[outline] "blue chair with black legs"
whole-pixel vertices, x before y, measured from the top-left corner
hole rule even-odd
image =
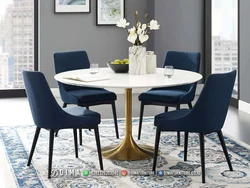
[[[111,104],[113,112],[114,123],[115,125],[116,137],[119,138],[117,119],[116,109],[115,105],[115,101],[117,97],[115,93],[101,88],[97,88],[81,87],[68,85],[58,82],[60,94],[62,101],[64,102],[63,107],[64,108],[69,104],[74,104],[79,106],[86,107],[87,109],[91,106],[106,104]],[[54,62],[55,70],[56,74],[67,71],[75,70],[80,69],[87,69],[91,66],[86,51],[72,51],[70,52],[60,52],[54,53]],[[80,145],[82,145],[82,131],[83,130],[79,129],[80,141]],[[56,135],[57,137],[58,132],[57,130]]]
[[[138,136],[138,140],[140,140],[144,108],[145,105],[156,105],[165,107],[165,112],[167,112],[169,107],[176,107],[177,110],[180,109],[180,105],[184,104],[188,104],[189,108],[192,109],[192,101],[194,100],[197,83],[193,83],[195,84],[191,84],[180,86],[172,87],[156,88],[150,89],[150,90],[139,95],[139,101],[141,101],[140,115],[139,122]],[[178,69],[196,72],[199,72],[200,64],[200,53],[196,52],[187,52],[173,51],[169,51],[166,55],[163,67],[168,66],[173,66],[174,69]],[[177,132],[177,144],[180,145],[180,132]]]
[[[47,82],[44,76],[41,72],[37,72],[23,71],[23,75],[26,92],[28,99],[34,122],[36,126],[36,130],[33,142],[28,161],[27,166],[31,166],[30,165],[39,135],[41,128],[48,130],[50,132],[49,141],[49,153],[48,174],[48,178],[51,178],[52,162],[54,139],[54,134],[57,130],[62,129],[73,129],[74,140],[75,150],[75,157],[78,158],[77,133],[77,129],[94,129],[98,154],[99,158],[100,169],[103,170],[103,164],[101,152],[101,147],[100,142],[98,125],[100,122],[100,114],[86,109],[82,107],[76,106],[66,108],[62,109],[58,104],[54,98],[51,92]]]
[[[205,160],[204,139],[204,135],[214,132],[217,132],[223,150],[229,167],[230,171],[234,171],[233,170],[224,140],[223,135],[221,130],[224,124],[230,102],[236,76],[236,71],[232,71],[232,72],[220,74],[214,74],[209,76],[206,82],[198,100],[195,105],[192,109],[182,109],[156,115],[154,123],[157,128],[156,132],[155,145],[154,157],[153,164],[153,171],[157,170],[156,169],[157,157],[161,131],[181,131],[185,132],[184,151],[184,161],[188,160],[187,159],[188,137],[189,132],[199,133],[200,143],[201,168],[202,172],[202,183],[205,183]]]

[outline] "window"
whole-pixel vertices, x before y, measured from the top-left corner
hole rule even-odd
[[[211,13],[212,34],[211,39],[211,53],[212,58],[211,67],[212,73],[220,73],[227,72],[233,70],[238,70],[238,52],[237,54],[238,48],[238,0],[212,0]],[[236,79],[234,88],[233,97],[238,99],[238,79]],[[221,54],[217,52],[220,50]]]
[[[34,0],[0,0],[0,5],[1,9],[0,14],[0,73],[2,77],[0,79],[0,90],[11,90],[19,88],[23,89],[24,85],[22,75],[22,70],[35,70],[34,43],[34,13],[35,7]],[[29,59],[26,58],[27,54],[29,54]]]

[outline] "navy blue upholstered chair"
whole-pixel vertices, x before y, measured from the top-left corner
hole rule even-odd
[[[146,105],[154,105],[165,106],[165,112],[167,112],[169,106],[176,107],[177,111],[179,109],[181,104],[188,104],[189,108],[192,109],[192,101],[194,100],[197,82],[193,84],[186,85],[174,87],[156,88],[150,89],[150,90],[139,95],[139,101],[141,101],[140,117],[139,121],[138,140],[140,140],[142,124],[143,114],[145,104]],[[196,52],[187,52],[169,51],[166,55],[163,67],[171,65],[176,69],[186,70],[195,72],[199,72],[200,62],[200,53]],[[177,142],[180,146],[180,132],[177,132]]]
[[[41,128],[48,129],[50,133],[49,140],[49,155],[48,174],[48,178],[51,178],[52,160],[53,153],[54,135],[55,131],[61,129],[68,129],[72,128],[73,130],[75,150],[75,157],[78,158],[77,133],[77,128],[86,129],[94,129],[99,159],[100,169],[103,170],[103,166],[99,134],[98,125],[100,122],[100,114],[88,110],[82,107],[76,106],[62,109],[58,104],[54,98],[51,92],[47,82],[43,74],[39,72],[35,72],[23,71],[23,75],[26,92],[35,125],[37,126],[33,142],[28,161],[27,166],[30,166],[31,161]]]
[[[192,109],[182,109],[165,113],[160,114],[156,116],[154,123],[157,128],[156,135],[155,144],[155,148],[153,166],[153,172],[156,168],[157,157],[159,145],[160,135],[161,131],[185,131],[184,152],[184,161],[188,160],[187,159],[188,133],[191,132],[199,133],[200,143],[201,166],[202,172],[202,182],[205,183],[205,163],[204,140],[204,135],[214,132],[217,132],[220,141],[230,170],[233,171],[226,147],[221,129],[222,129],[227,113],[232,93],[236,75],[236,70],[228,73],[210,75],[207,80],[198,100],[195,105]]]
[[[116,135],[117,138],[119,138],[116,110],[115,103],[116,98],[117,100],[116,94],[107,90],[98,88],[81,87],[68,85],[58,82],[60,94],[61,98],[64,103],[63,108],[67,106],[67,104],[74,104],[79,106],[86,107],[88,110],[90,106],[106,104],[111,104],[112,106],[114,120]],[[56,74],[67,71],[81,69],[86,69],[90,67],[90,63],[86,51],[74,51],[70,52],[60,52],[54,53],[54,60],[55,70]],[[79,129],[80,141],[80,145],[82,145],[82,131],[83,130]],[[57,131],[56,137],[58,133]]]

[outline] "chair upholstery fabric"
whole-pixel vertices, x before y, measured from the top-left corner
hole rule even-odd
[[[189,132],[194,132],[199,133],[200,148],[201,168],[202,183],[205,183],[205,146],[204,135],[214,132],[217,132],[230,172],[234,170],[233,169],[221,129],[223,127],[230,101],[233,90],[235,80],[236,76],[236,70],[228,73],[210,75],[207,80],[198,100],[193,108],[189,110],[184,109],[160,114],[155,117],[155,121],[154,123],[157,127],[156,132],[155,147],[153,163],[153,171],[156,171],[158,153],[160,138],[161,131],[185,131],[184,148],[184,161],[187,161],[188,140],[188,136]]]
[[[142,101],[152,101],[175,105],[182,104],[186,104],[191,102],[194,100],[197,83],[193,83],[195,84],[190,84],[181,86],[169,87],[158,88],[152,89],[139,95],[139,100]],[[200,53],[196,52],[187,52],[169,51],[166,55],[163,67],[171,65],[172,66],[176,69],[186,70],[195,72],[199,72],[200,64]]]
[[[191,110],[183,109],[175,111],[160,114],[155,117],[155,126],[159,126],[161,131],[175,131],[196,132],[209,133],[219,131],[221,130],[225,120],[233,89],[235,79],[236,75],[236,70],[231,72],[222,74],[214,74],[209,76],[202,91],[198,100],[195,105]]]
[[[177,104],[181,103],[179,102],[182,97],[185,97],[186,91],[180,90],[173,90],[157,89],[153,89],[149,91],[144,93],[139,96],[139,100],[141,101],[145,100],[146,101],[151,101],[160,102],[164,103],[165,102],[169,104]]]
[[[96,141],[98,157],[99,159],[100,169],[103,170],[103,164],[101,152],[101,147],[100,142],[98,125],[100,122],[100,114],[93,112],[82,107],[76,106],[62,109],[58,104],[53,96],[48,84],[44,76],[41,72],[37,72],[23,71],[23,75],[26,92],[28,99],[34,122],[35,122],[36,128],[34,137],[27,164],[27,166],[30,166],[31,162],[34,152],[39,136],[41,128],[49,130],[49,144],[48,151],[49,149],[48,166],[48,178],[51,179],[52,169],[52,165],[55,131],[58,131],[60,129],[65,129],[72,128],[73,130],[74,141],[75,151],[75,157],[78,158],[77,131],[77,129],[94,129]]]
[[[104,89],[92,88],[82,88],[84,89],[68,91],[68,94],[72,96],[72,98],[74,98],[76,103],[73,104],[79,103],[82,103],[104,101],[116,100],[116,94],[112,92],[110,92]]]
[[[87,87],[81,87],[68,85],[58,82],[60,94],[63,101],[64,102],[68,104],[76,104],[80,105],[86,102],[99,101],[113,101],[117,99],[116,94],[112,92],[108,91],[104,89],[91,88]],[[82,69],[86,69],[90,67],[90,64],[88,56],[86,52],[84,51],[73,51],[71,52],[60,52],[54,53],[54,62],[56,74],[67,71]]]
[[[93,128],[97,127],[100,122],[100,114],[86,109],[81,107],[76,107],[78,106],[67,108],[62,110],[54,98],[52,93],[44,76],[41,72],[35,72],[23,71],[23,75],[26,91],[30,106],[33,118],[36,125],[41,128],[50,129],[54,129],[77,128]]]

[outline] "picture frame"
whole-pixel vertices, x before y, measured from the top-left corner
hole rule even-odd
[[[91,0],[54,0],[55,4],[55,13],[90,13],[91,11]]]
[[[125,18],[125,0],[111,0],[114,2],[106,4],[104,3],[108,0],[96,0],[96,25],[101,26],[114,26],[121,18]]]

